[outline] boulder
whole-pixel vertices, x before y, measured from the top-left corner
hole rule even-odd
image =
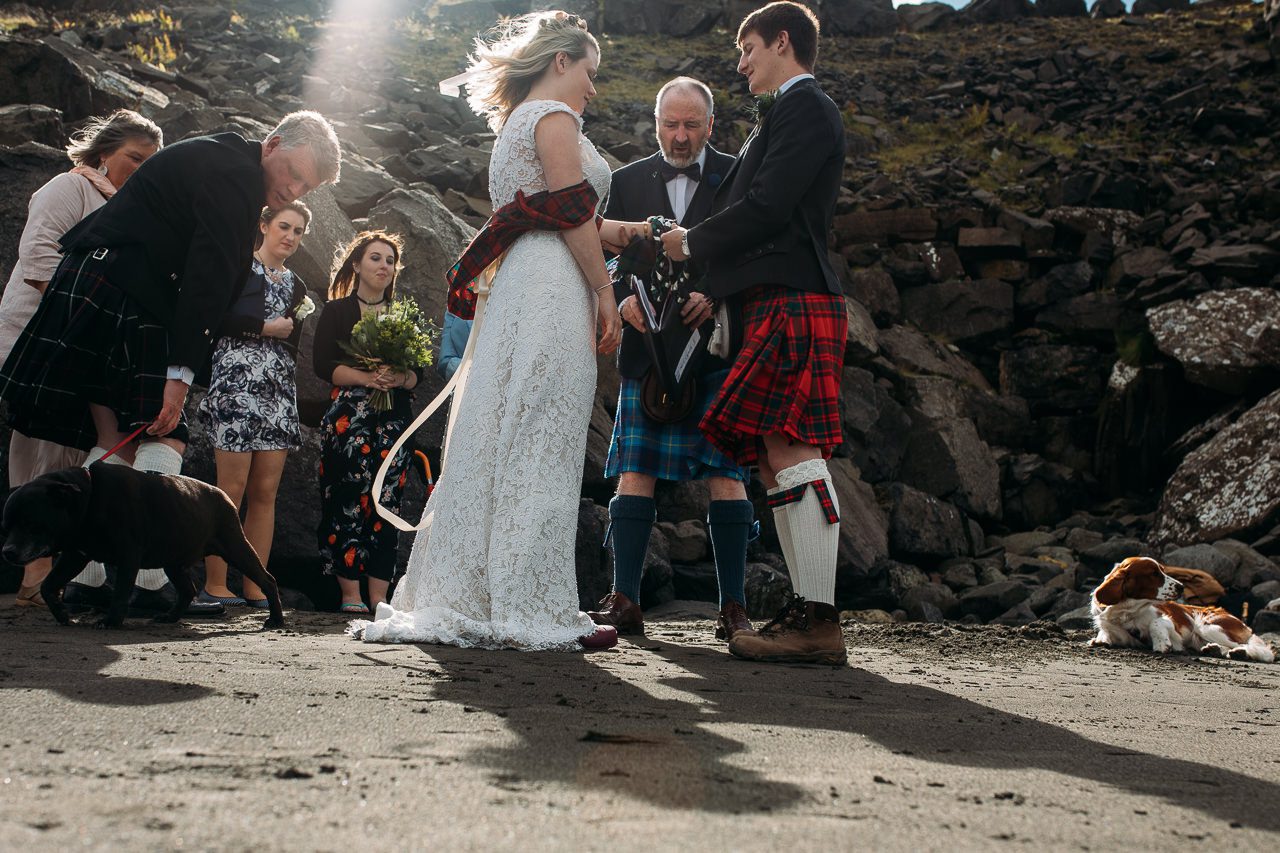
[[[684,37],[706,34],[723,16],[723,4],[718,0],[612,0],[604,5],[604,27],[606,33],[621,35],[641,35],[645,34]],[[730,25],[737,27],[737,20]]]
[[[952,281],[909,288],[901,292],[902,313],[906,320],[927,333],[942,335],[960,345],[981,346],[1006,336],[1013,327],[1014,288],[1008,283],[992,279],[974,281]]]
[[[1178,385],[1175,366],[1163,362],[1139,367],[1118,360],[1112,368],[1099,410],[1093,473],[1107,494],[1118,495],[1143,491],[1167,473],[1165,451],[1172,439],[1171,408]]]
[[[89,51],[57,38],[48,38],[37,41],[0,35],[0,91],[5,103],[41,104],[61,111],[65,122],[78,122],[92,115],[105,115],[118,108],[129,108],[151,117],[168,105],[169,99],[163,92],[132,79]]]
[[[789,577],[786,573],[764,563],[747,563],[745,577],[745,588],[748,615],[753,619],[769,619],[776,615],[791,597],[792,589]]]
[[[1041,17],[1084,17],[1088,15],[1085,0],[1035,0],[1035,10],[1037,15]]]
[[[1065,410],[1094,408],[1102,398],[1107,373],[1111,366],[1110,359],[1091,347],[1057,344],[1037,344],[1002,352],[999,361],[1000,389],[1002,393],[1026,398],[1033,408]]]
[[[1087,500],[1088,494],[1081,474],[1074,469],[1048,461],[1035,454],[1007,454],[1001,461],[1003,523],[1018,528],[1030,528],[1059,522]]]
[[[958,20],[958,12],[951,4],[937,2],[927,2],[925,3],[899,5],[896,10],[903,29],[911,33],[939,30],[955,25]]]
[[[27,142],[14,147],[0,146],[0,184],[6,188],[0,196],[0,267],[6,280],[18,257],[18,243],[28,216],[28,204],[33,193],[56,175],[69,169],[70,165],[65,152],[34,142]]]
[[[876,323],[883,326],[891,325],[901,319],[901,306],[898,292],[891,275],[881,267],[850,269],[847,292],[850,298],[856,301],[868,311]]]
[[[358,155],[344,152],[340,181],[332,188],[335,201],[350,218],[359,218],[367,216],[374,204],[398,186],[396,180],[382,167]]]
[[[911,420],[905,409],[897,402],[883,381],[877,381],[870,372],[862,368],[845,367],[841,384],[840,410],[843,432],[850,455],[867,482],[877,483],[896,478],[899,463],[905,453]]]
[[[824,0],[821,5],[820,18],[821,31],[824,35],[881,36],[893,34],[898,29],[898,17],[894,10],[892,0]]]
[[[960,596],[959,605],[961,612],[975,615],[984,621],[993,619],[1026,600],[1030,594],[1028,587],[1019,580],[1003,580],[968,590]],[[1036,617],[1032,614],[1032,622]]]
[[[935,212],[926,208],[901,208],[888,210],[856,211],[836,216],[832,227],[840,245],[852,243],[916,242],[933,240],[937,234],[938,224]]]
[[[607,509],[589,500],[580,500],[575,551],[576,570],[579,606],[583,611],[595,609],[597,603],[612,590],[613,571],[611,551],[603,544],[609,521]]]
[[[1247,538],[1250,532],[1263,532],[1280,520],[1280,445],[1274,440],[1280,425],[1280,390],[1265,397],[1238,419],[1187,455],[1167,483],[1160,501],[1151,535],[1152,541],[1159,544],[1173,542],[1190,543],[1212,541],[1228,537]]]
[[[1031,624],[1039,618],[1026,600],[1018,603],[1000,615],[990,620],[991,624],[1011,626],[1019,626]]]
[[[1238,567],[1238,559],[1226,552],[1206,543],[1167,550],[1162,557],[1162,561],[1165,565],[1199,570],[1209,573],[1219,583],[1225,587],[1232,583]]]
[[[1270,288],[1235,288],[1201,294],[1193,299],[1170,302],[1147,310],[1146,315],[1156,346],[1164,353],[1180,363],[1189,381],[1231,395],[1238,395],[1252,388],[1273,381],[1280,367],[1280,331],[1275,322],[1280,313],[1280,292]]]
[[[960,9],[960,16],[971,23],[997,23],[1008,22],[1034,15],[1034,10],[1029,0],[972,0],[967,5]]]
[[[903,482],[937,497],[949,501],[974,516],[993,520],[1001,518],[1000,472],[998,465],[989,447],[981,440],[972,421],[961,417],[934,419],[912,413],[912,426],[899,474]]]
[[[899,600],[900,605],[906,610],[908,617],[915,621],[942,621],[942,618],[955,613],[959,607],[959,600],[953,591],[944,585],[925,582],[906,590]]]
[[[1240,283],[1259,285],[1267,284],[1280,268],[1280,251],[1270,246],[1257,244],[1223,245],[1218,244],[1196,249],[1187,261],[1188,266],[1215,279],[1227,278]]]
[[[1175,11],[1184,11],[1190,8],[1191,0],[1135,0],[1130,13],[1136,16],[1164,13]]]
[[[1069,630],[1092,630],[1095,626],[1092,615],[1091,606],[1086,604],[1057,617],[1056,622],[1061,628]]]
[[[1123,0],[1096,0],[1090,11],[1090,17],[1097,19],[1122,17],[1127,14],[1127,10],[1124,4]]]
[[[1264,13],[1264,23],[1270,34],[1270,44],[1272,56],[1280,60],[1280,0],[1265,0]]]
[[[38,104],[11,104],[0,108],[0,146],[17,146],[29,142],[34,142],[56,148],[64,146],[68,140],[63,125],[60,110]]]
[[[897,325],[878,331],[877,339],[881,352],[895,368],[905,375],[918,374],[945,376],[976,388],[990,392],[992,388],[984,375],[953,348],[910,327]]]
[[[887,489],[885,495],[889,505],[889,542],[892,553],[906,557],[943,558],[967,555],[970,551],[962,514],[955,506],[902,483],[893,483]]]
[[[874,489],[862,480],[856,466],[848,459],[834,458],[829,460],[828,467],[839,503],[840,529],[837,557],[837,577],[858,578],[868,576],[877,562],[889,554],[889,521],[877,502]]]

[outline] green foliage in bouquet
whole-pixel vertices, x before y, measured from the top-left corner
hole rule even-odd
[[[411,298],[398,298],[382,313],[368,312],[353,326],[350,341],[340,344],[351,359],[346,364],[364,370],[376,370],[384,368],[397,372],[403,372],[429,365],[432,360],[432,349],[436,330],[423,316],[416,303]],[[388,411],[391,407],[391,391],[378,389],[370,393],[370,404],[375,411]]]

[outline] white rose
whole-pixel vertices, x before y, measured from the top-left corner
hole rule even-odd
[[[314,312],[316,307],[309,295],[306,295],[296,310],[294,316],[299,321],[303,320]]]

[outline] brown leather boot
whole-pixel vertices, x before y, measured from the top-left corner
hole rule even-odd
[[[641,608],[622,593],[614,591],[607,595],[601,600],[597,611],[589,611],[587,615],[598,625],[609,625],[615,627],[619,635],[641,635],[645,632]]]
[[[837,611],[832,605],[807,601],[797,594],[770,622],[757,632],[736,635],[730,640],[729,649],[734,656],[754,661],[789,663],[818,663],[834,665],[846,665],[847,657]]]
[[[722,640],[731,640],[736,636],[743,633],[756,633],[748,618],[744,606],[731,599],[719,612],[716,622],[715,637]]]

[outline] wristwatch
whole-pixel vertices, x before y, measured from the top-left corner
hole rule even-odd
[[[691,257],[688,240],[688,231],[686,230],[681,233],[680,243],[681,249],[686,258]]]

